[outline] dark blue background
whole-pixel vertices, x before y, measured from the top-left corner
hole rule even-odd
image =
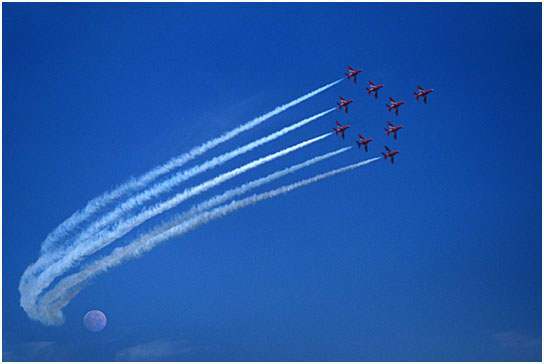
[[[61,360],[322,361],[541,361],[541,89],[541,4],[27,4],[3,3],[3,360]],[[30,320],[19,306],[18,282],[25,268],[38,258],[40,245],[47,233],[92,198],[217,135],[342,76],[347,64],[363,69],[356,86],[346,81],[227,143],[195,161],[200,162],[333,106],[339,94],[355,100],[348,115],[338,111],[189,182],[187,186],[331,129],[335,120],[352,125],[344,140],[334,136],[242,176],[187,203],[185,207],[240,183],[354,142],[356,133],[375,138],[368,153],[355,149],[260,189],[264,190],[380,154],[386,144],[401,150],[393,165],[381,161],[242,210],[168,242],[143,257],[101,275],[65,308],[66,324],[51,328]],[[101,309],[108,317],[108,326],[100,333],[86,332],[81,319],[91,309]],[[368,79],[385,84],[378,100],[368,97],[364,88]],[[385,103],[389,96],[405,101],[398,117],[386,112]],[[388,120],[405,126],[395,142],[382,131]],[[435,89],[425,105],[412,96],[417,84]]]

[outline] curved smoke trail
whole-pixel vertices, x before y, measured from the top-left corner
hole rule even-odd
[[[164,164],[155,168],[138,178],[132,178],[128,181],[115,189],[104,194],[89,201],[83,209],[77,211],[52,231],[46,238],[42,244],[41,249],[41,254],[57,248],[59,241],[67,236],[80,224],[84,222],[94,214],[115,200],[120,198],[132,192],[143,188],[157,178],[201,155],[211,149],[260,124],[270,118],[320,93],[337,84],[344,79],[342,78],[317,89],[286,104],[277,107],[273,110],[267,113],[241,125],[230,131],[225,133],[219,137],[212,139],[186,153],[173,158]]]
[[[42,296],[37,305],[37,319],[46,324],[58,325],[63,323],[64,319],[61,309],[67,305],[84,287],[85,283],[94,276],[126,261],[135,258],[152,249],[161,242],[183,234],[201,225],[240,209],[264,200],[284,194],[301,187],[318,181],[368,164],[381,159],[380,157],[374,158],[331,171],[259,194],[255,194],[241,200],[235,200],[229,203],[201,213],[165,231],[160,228],[144,236],[125,246],[114,249],[110,255],[94,262],[79,272],[66,277],[59,281],[56,286]]]
[[[34,284],[34,276],[47,269],[51,270],[58,260],[65,258],[69,251],[72,250],[80,244],[94,237],[108,226],[116,221],[131,209],[148,201],[154,197],[169,190],[182,182],[203,172],[216,167],[240,155],[248,152],[264,144],[274,140],[323,116],[335,110],[335,107],[327,110],[300,121],[243,146],[214,158],[187,170],[178,172],[172,177],[162,182],[156,184],[152,187],[132,197],[98,220],[93,223],[85,230],[68,246],[60,247],[56,250],[43,253],[36,262],[27,267],[21,278],[19,285],[19,292],[26,292],[30,290],[26,287],[30,284]],[[25,300],[29,298],[32,303],[34,300],[33,296],[28,297],[21,295],[21,306],[24,307],[30,303]]]
[[[214,207],[230,199],[243,194],[255,188],[279,178],[326,159],[344,152],[352,148],[351,146],[349,147],[345,147],[323,155],[315,157],[306,161],[273,173],[265,177],[260,178],[244,184],[236,188],[227,191],[220,195],[215,196],[193,207],[188,211],[172,219],[173,221],[162,226],[159,230],[167,230],[198,214]]]
[[[212,179],[191,188],[187,188],[170,199],[145,210],[139,214],[116,224],[112,230],[102,232],[93,236],[89,240],[81,242],[54,263],[50,264],[38,277],[28,275],[25,284],[20,284],[21,300],[21,305],[30,317],[35,318],[37,314],[34,309],[36,300],[43,290],[49,286],[53,280],[77,264],[85,257],[96,252],[127,233],[149,219],[174,207],[189,198],[203,192],[247,171],[330,136],[333,133],[327,133],[253,161],[243,166],[222,174]]]

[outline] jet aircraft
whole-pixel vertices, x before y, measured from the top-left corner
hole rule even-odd
[[[341,103],[337,103],[340,111],[343,105],[347,114],[348,112],[348,105],[353,102],[353,99],[349,100],[344,100],[342,96],[339,96]]]
[[[361,134],[358,134],[358,138],[359,137],[361,141],[357,141],[356,139],[356,142],[360,150],[361,145],[364,145],[365,151],[368,152],[368,149],[367,144],[372,141],[373,141],[373,138],[365,139],[364,138]]]
[[[416,95],[416,100],[417,102],[419,97],[423,97],[424,104],[426,104],[426,100],[427,94],[428,94],[434,91],[434,89],[425,90],[419,85],[417,85],[417,87],[419,91],[419,93],[414,92],[415,97]]]
[[[386,145],[385,148],[386,149],[388,153],[387,154],[382,152],[383,157],[384,155],[384,160],[388,159],[386,158],[389,157],[390,157],[392,165],[393,163],[394,165],[394,155],[395,155],[401,152],[397,150],[395,151],[391,151]]]
[[[375,92],[375,97],[377,100],[378,94],[378,90],[384,86],[383,84],[381,85],[374,85],[372,81],[370,80],[369,79],[370,88],[366,88],[366,91],[367,89],[369,97],[371,94],[371,92]]]
[[[405,103],[405,101],[394,102],[396,101],[390,97],[391,105],[387,105],[386,103],[387,108],[390,113],[392,109],[395,109],[395,114],[398,115],[398,107]]]
[[[338,135],[339,131],[341,133],[343,140],[344,138],[344,131],[349,128],[351,127],[349,126],[342,126],[337,120],[336,123],[338,127],[338,130],[337,128],[333,128],[334,132],[335,130],[335,135]]]
[[[362,69],[357,70],[353,70],[349,65],[347,66],[350,72],[349,73],[345,73],[347,77],[347,78],[349,82],[350,77],[353,77],[354,83],[355,85],[356,83],[356,75],[362,71]]]
[[[390,128],[389,129],[385,128],[385,130],[387,134],[388,137],[390,133],[393,133],[395,141],[397,139],[397,135],[396,132],[404,127],[402,126],[397,126],[395,127],[392,123],[388,121],[387,124],[388,124]]]

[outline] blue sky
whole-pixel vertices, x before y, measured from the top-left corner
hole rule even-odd
[[[118,360],[231,361],[541,361],[541,217],[541,99],[541,4],[27,4],[3,3],[3,293],[3,360],[106,361]],[[354,143],[356,132],[374,138],[368,153],[355,149],[260,188],[259,192],[377,155],[388,145],[401,151],[393,165],[379,161],[233,213],[165,243],[138,260],[132,260],[97,277],[63,310],[67,322],[56,328],[31,320],[19,305],[18,282],[25,268],[39,258],[40,244],[51,230],[92,198],[240,124],[343,76],[347,64],[363,69],[356,86],[345,81],[199,157],[191,166],[334,106],[339,94],[355,100],[348,114],[337,111],[184,184],[175,192],[262,156],[332,130],[335,120],[352,125],[344,140],[334,136],[236,178],[152,221],[160,221],[224,190],[307,159]],[[88,310],[100,309],[108,316],[108,327],[96,334],[85,330],[82,318]],[[397,117],[386,112],[385,104],[389,96],[406,101]],[[368,79],[385,84],[377,101],[365,94]],[[395,142],[383,132],[387,120],[404,126]],[[415,101],[416,84],[435,89],[425,104]],[[135,232],[115,244],[128,243]]]

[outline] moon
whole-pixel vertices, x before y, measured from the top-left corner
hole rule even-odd
[[[91,310],[84,315],[83,322],[85,327],[89,330],[95,332],[101,331],[105,328],[107,321],[106,317],[104,313],[98,310]]]

